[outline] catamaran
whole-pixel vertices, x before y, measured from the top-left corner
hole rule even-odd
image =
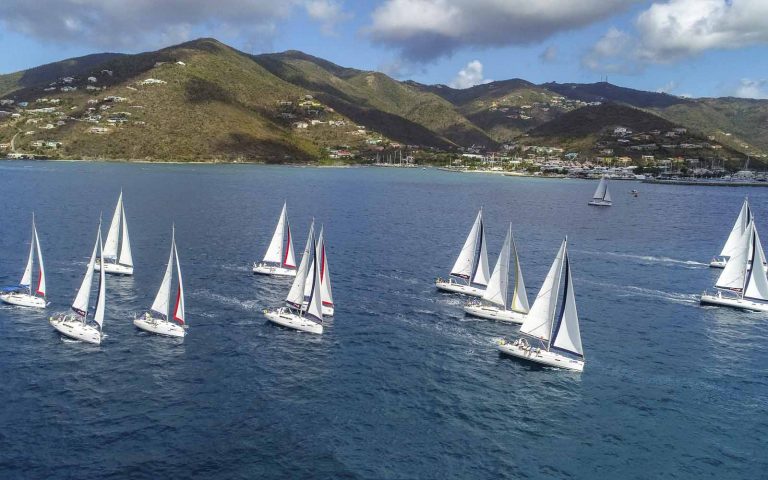
[[[179,259],[175,239],[175,226],[172,230],[172,241],[168,261],[161,284],[150,310],[140,317],[134,319],[133,323],[138,328],[154,334],[175,337],[185,337],[187,325],[186,326],[184,291]],[[171,287],[173,272],[174,258],[178,285],[172,322],[169,318],[169,309],[171,301]]]
[[[738,308],[754,311],[768,312],[768,278],[764,269],[760,266],[766,263],[766,259],[754,221],[751,221],[733,251],[715,285],[716,292],[705,291],[700,298],[700,303],[705,304]]]
[[[89,262],[87,271],[71,307],[74,313],[58,313],[48,319],[53,327],[62,334],[73,339],[95,344],[100,344],[104,336],[102,331],[105,308],[105,269],[99,271],[99,280],[98,295],[92,318],[92,323],[88,322],[89,303],[91,291],[94,268],[97,258],[96,254],[99,253],[98,260],[103,262],[104,256],[101,233],[101,222],[99,226],[96,242]]]
[[[307,241],[297,273],[287,297],[285,306],[270,310],[265,309],[264,314],[269,321],[282,326],[311,333],[323,334],[323,321],[320,272],[320,262],[316,261],[317,249],[314,234],[314,220],[309,231]],[[308,275],[312,280],[312,286],[308,302],[304,307],[304,289]]]
[[[753,220],[753,215],[747,198],[745,198],[738,216],[734,225],[719,255],[714,257],[710,263],[710,267],[717,268],[724,268],[734,252],[740,248],[740,243],[743,233],[747,230],[748,226]]]
[[[46,297],[46,279],[43,259],[38,235],[36,229],[34,215],[33,213],[32,226],[32,235],[27,263],[19,285],[3,289],[0,295],[0,300],[8,304],[17,306],[39,308],[45,308],[48,304]],[[33,292],[32,283],[32,277],[34,262],[34,257],[35,251],[37,255],[38,265],[38,279],[36,288]]]
[[[467,294],[473,296],[482,297],[489,280],[489,272],[485,234],[481,208],[459,255],[449,275],[458,279],[450,278],[446,280],[438,278],[435,283],[438,289],[451,292]]]
[[[331,285],[330,271],[325,248],[324,233],[324,226],[321,227],[317,242],[317,251],[315,257],[320,259],[321,298],[322,302],[322,312],[324,317],[332,317],[334,314],[334,306]],[[305,308],[311,296],[313,279],[311,276],[307,276],[305,287],[305,300],[302,306]],[[314,260],[310,267],[310,272],[314,267]]]
[[[588,202],[588,205],[599,206],[611,206],[612,202],[610,194],[608,190],[607,179],[604,175],[600,181],[591,201]]]
[[[470,315],[493,320],[517,323],[522,323],[529,310],[529,306],[521,268],[510,224],[501,252],[481,300],[468,302],[464,307],[464,311]],[[512,303],[507,309],[508,295],[509,273],[510,252],[513,252],[514,264],[515,286],[512,296]]]
[[[296,276],[296,265],[290,227],[287,217],[287,201],[283,207],[274,233],[265,255],[261,263],[254,263],[252,271],[256,274],[286,276]]]
[[[581,340],[569,257],[567,251],[567,236],[562,244],[533,305],[520,328],[521,333],[528,335],[511,342],[502,339],[497,347],[502,353],[544,365],[579,371],[583,371],[585,360]],[[533,346],[529,343],[528,338],[535,342]]]
[[[123,192],[121,190],[115,210],[103,248],[105,261],[100,260],[95,264],[95,268],[98,272],[103,264],[106,273],[129,276],[134,274],[134,268],[129,235],[123,200]]]

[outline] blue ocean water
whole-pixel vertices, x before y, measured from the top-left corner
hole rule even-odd
[[[705,264],[720,248],[747,193],[761,229],[768,228],[768,189],[711,188],[612,182],[613,208],[587,207],[595,182],[455,174],[434,170],[300,168],[242,165],[169,165],[8,161],[0,164],[0,282],[13,285],[22,272],[29,242],[31,213],[34,209],[47,268],[51,305],[47,313],[0,306],[0,478],[642,478],[756,478],[768,471],[765,448],[768,437],[768,315],[699,306],[695,297],[717,277]],[[533,367],[496,354],[495,339],[515,335],[515,327],[463,316],[460,297],[435,292],[433,278],[448,273],[480,205],[484,208],[492,265],[511,221],[532,302],[564,234],[568,237],[587,365],[582,374]],[[265,323],[261,309],[280,304],[288,289],[287,281],[253,276],[249,264],[263,256],[283,201],[287,199],[296,249],[301,252],[311,217],[325,224],[337,314],[321,337],[290,331]],[[48,324],[46,314],[67,309],[83,276],[101,212],[108,222],[121,187],[124,191],[136,269],[134,278],[107,277],[106,341],[99,347],[63,342]],[[131,324],[132,315],[148,309],[161,278],[174,221],[187,294],[188,336],[183,342],[141,334]],[[637,199],[627,193],[632,187],[642,191]]]

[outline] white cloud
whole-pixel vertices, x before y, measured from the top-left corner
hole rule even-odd
[[[633,51],[635,47],[635,41],[629,34],[612,26],[605,35],[599,39],[587,53],[581,59],[582,66],[594,71],[602,73],[632,73],[637,69],[637,65],[633,60]]]
[[[407,59],[419,61],[429,61],[467,46],[490,47],[510,45],[524,45],[539,42],[558,32],[577,29],[620,12],[638,0],[581,0],[577,1],[543,0],[386,0],[372,12],[371,24],[365,31],[374,42],[396,48]]]
[[[743,98],[764,99],[768,99],[768,79],[762,79],[756,80],[754,79],[744,78],[740,80],[739,86],[735,90],[733,94],[734,96]]]
[[[332,0],[308,0],[305,5],[307,13],[310,17],[320,22],[322,31],[327,35],[336,35],[336,25],[351,18],[351,14],[343,10],[342,6],[338,1]]]
[[[454,80],[450,84],[451,88],[464,89],[477,85],[491,82],[492,80],[484,78],[482,63],[478,60],[473,60],[467,64],[464,68],[460,70]]]
[[[539,58],[542,62],[547,63],[552,63],[556,61],[558,56],[558,49],[555,45],[551,45],[544,49],[540,54]]]

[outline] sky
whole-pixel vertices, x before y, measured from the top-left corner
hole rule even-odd
[[[344,66],[384,72],[398,79],[465,88],[488,81],[521,78],[537,83],[550,81],[588,83],[604,80],[627,87],[693,97],[733,96],[768,99],[768,0],[278,0],[1,0],[0,5],[0,73],[8,73],[67,58],[106,51],[132,53],[153,50],[199,37],[214,37],[235,48],[255,54],[297,49]]]

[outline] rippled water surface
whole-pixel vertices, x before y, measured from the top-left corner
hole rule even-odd
[[[696,296],[717,277],[705,264],[721,247],[745,194],[749,194],[761,229],[768,232],[768,189],[685,187],[612,182],[614,208],[587,207],[595,182],[454,174],[433,170],[287,168],[283,167],[4,162],[0,164],[0,282],[13,285],[22,274],[34,209],[47,268],[51,312],[67,309],[82,278],[100,213],[109,220],[121,186],[124,191],[136,269],[135,278],[107,277],[106,341],[99,347],[61,341],[40,312],[0,306],[0,478],[499,478],[757,478],[768,470],[765,449],[768,436],[768,315],[697,306]],[[563,236],[568,235],[587,366],[583,374],[536,368],[496,354],[493,342],[516,331],[511,326],[464,317],[460,297],[435,292],[433,278],[448,273],[480,205],[485,211],[492,265],[511,220],[532,302]],[[297,251],[302,249],[311,217],[325,224],[337,314],[321,337],[267,325],[260,310],[280,303],[289,289],[287,281],[252,276],[249,264],[263,255],[284,199],[288,200]],[[149,307],[165,267],[171,223],[175,221],[187,295],[189,334],[183,342],[145,335],[132,327],[132,315]],[[633,187],[642,190],[639,199],[626,193]]]

